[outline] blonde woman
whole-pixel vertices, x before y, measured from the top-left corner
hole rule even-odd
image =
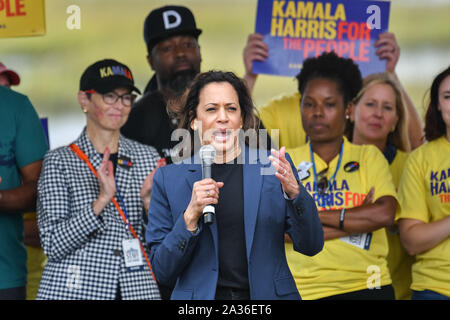
[[[397,190],[399,184],[403,168],[411,148],[408,136],[408,112],[402,96],[401,86],[393,74],[386,72],[367,76],[363,81],[363,87],[353,101],[351,112],[347,121],[347,136],[349,140],[358,145],[371,144],[377,147],[384,155],[388,162],[393,181]],[[386,231],[389,245],[388,264],[395,292],[396,299],[410,299],[411,295],[409,288],[411,281],[411,267],[413,260],[402,247],[398,234],[398,228],[394,226]]]

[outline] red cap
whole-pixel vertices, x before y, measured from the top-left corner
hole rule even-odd
[[[19,75],[15,72],[6,68],[6,66],[2,63],[0,61],[0,75],[3,74],[4,74],[10,79],[11,85],[17,85],[20,83],[20,79]]]

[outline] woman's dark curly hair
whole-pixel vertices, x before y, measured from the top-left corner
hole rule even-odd
[[[435,77],[432,83],[430,90],[429,102],[425,118],[425,137],[427,141],[431,141],[436,139],[446,134],[446,125],[444,121],[441,113],[438,109],[439,101],[439,88],[444,79],[450,76],[450,66]]]
[[[318,78],[324,78],[336,81],[338,84],[344,98],[344,105],[347,106],[362,88],[362,78],[361,73],[357,65],[350,58],[341,58],[334,52],[327,53],[324,53],[318,57],[306,59],[303,64],[302,70],[296,77],[298,81],[298,90],[302,95],[302,97],[308,81]]]
[[[227,82],[233,87],[237,94],[242,115],[243,125],[243,130],[251,128],[256,129],[255,108],[251,96],[244,81],[231,72],[217,71],[213,70],[207,72],[201,73],[196,76],[182,98],[180,107],[177,112],[180,117],[179,128],[191,129],[190,125],[197,115],[197,107],[199,103],[199,98],[201,90],[207,85],[211,83],[222,82]]]
[[[197,115],[197,109],[199,102],[200,93],[204,87],[211,83],[220,83],[224,82],[228,83],[233,87],[237,94],[241,111],[242,123],[242,130],[255,129],[259,128],[259,120],[255,115],[257,112],[250,93],[244,81],[231,72],[211,70],[211,71],[201,73],[196,76],[189,87],[180,99],[169,101],[168,106],[168,112],[175,114],[179,121],[179,127],[188,130],[190,135],[191,150],[192,154],[196,152],[194,149],[194,139],[196,139],[196,132],[190,127]]]

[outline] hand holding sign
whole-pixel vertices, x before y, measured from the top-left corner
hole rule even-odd
[[[378,58],[374,45],[380,34],[387,31],[390,3],[383,1],[352,1],[348,0],[308,1],[267,1],[259,0],[257,12],[256,31],[264,36],[264,41],[270,48],[270,55],[264,62],[254,59],[252,73],[260,73],[293,76],[297,75],[302,66],[302,61],[310,57],[318,56],[324,52],[335,51],[339,56],[348,57],[357,62],[364,76],[372,73],[385,71],[385,61]]]
[[[377,49],[375,53],[381,59],[386,60],[386,67],[385,71],[393,73],[395,72],[395,68],[399,59],[400,53],[400,48],[397,43],[394,33],[385,32],[385,33],[380,34],[378,39],[374,45]]]
[[[256,80],[257,74],[253,73],[252,68],[253,61],[257,61],[264,62],[269,56],[269,49],[267,45],[264,41],[264,36],[258,33],[255,33],[248,36],[247,44],[243,51],[243,56],[245,71],[244,79],[250,91],[252,91],[254,84]]]

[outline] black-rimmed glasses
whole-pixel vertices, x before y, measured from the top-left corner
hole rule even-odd
[[[121,99],[123,105],[126,106],[131,106],[137,96],[136,95],[131,93],[127,93],[122,95],[118,95],[117,93],[113,92],[109,92],[105,94],[100,94],[102,97],[104,102],[109,105],[111,105],[115,104],[118,100],[119,99]],[[97,93],[99,93],[94,90],[87,90],[86,93]]]

